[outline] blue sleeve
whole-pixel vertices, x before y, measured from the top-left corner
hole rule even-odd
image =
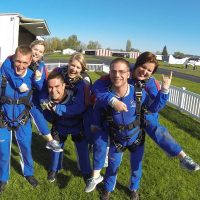
[[[164,93],[160,90],[160,86],[159,82],[152,77],[151,77],[149,81],[147,83],[145,89],[148,95],[148,99],[147,108],[152,112],[158,112],[164,108],[166,104],[168,99],[169,99],[169,94]]]
[[[165,106],[167,101],[169,98],[169,94],[164,94],[166,93],[159,92],[153,101],[148,95],[147,99],[148,98],[147,108],[149,111],[154,113],[157,112],[161,111]]]
[[[92,91],[95,95],[97,100],[103,104],[104,104],[108,105],[111,100],[114,96],[114,94],[110,92],[109,91],[108,89],[111,84],[111,83],[110,79],[106,80],[97,79],[99,80],[95,81],[95,82],[92,87]]]
[[[101,126],[102,118],[101,120],[102,109],[99,103],[97,101],[93,108],[92,124],[92,125],[100,128]]]
[[[84,112],[85,110],[85,105],[84,88],[84,84],[86,84],[82,81],[80,81],[76,86],[76,92],[75,96],[72,97],[70,103],[62,104],[57,104],[56,106],[55,113],[60,116],[69,116],[78,115]]]
[[[12,60],[12,57],[10,57],[6,59],[2,65],[2,67],[1,67],[7,78],[7,80],[8,78],[10,82],[15,88],[19,88],[23,83],[23,79],[19,76],[15,76],[15,72],[13,68],[14,64]]]

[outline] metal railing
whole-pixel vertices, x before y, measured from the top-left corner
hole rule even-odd
[[[198,119],[200,119],[200,95],[194,93],[186,90],[183,86],[183,88],[179,88],[174,86],[171,86],[170,89],[170,96],[168,102],[168,103],[173,105],[177,107],[180,110],[185,112]],[[89,71],[95,71],[108,73],[109,71],[109,66],[104,64],[87,64],[87,69],[88,67]],[[67,63],[47,63],[46,65],[48,70],[50,71],[57,67],[67,66]]]

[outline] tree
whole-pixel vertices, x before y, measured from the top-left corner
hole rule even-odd
[[[163,57],[163,61],[167,61],[168,60],[168,56],[167,47],[165,45],[162,52]]]
[[[81,43],[78,39],[76,35],[72,35],[70,36],[69,36],[66,43],[68,49],[69,48],[76,50],[79,50],[80,49],[80,45]]]
[[[173,56],[177,58],[182,58],[186,57],[184,53],[180,52],[174,52]]]
[[[132,46],[131,45],[131,41],[129,40],[127,40],[126,47],[126,51],[129,52],[131,51]]]
[[[87,44],[87,49],[97,49],[101,48],[101,46],[99,42],[97,41],[89,41],[88,46]]]

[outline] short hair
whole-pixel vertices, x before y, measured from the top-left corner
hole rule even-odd
[[[22,55],[32,55],[32,51],[30,47],[27,45],[20,45],[16,48],[15,52],[15,56],[19,51]]]
[[[31,48],[36,45],[40,45],[44,46],[45,49],[46,45],[45,41],[41,40],[35,40],[30,44],[30,48]]]
[[[154,63],[155,65],[155,67],[152,73],[152,74],[156,72],[159,65],[158,61],[157,61],[156,57],[153,53],[149,52],[142,52],[144,53],[140,54],[136,60],[134,67],[134,70],[146,63]]]
[[[76,53],[72,54],[72,55],[69,59],[69,64],[73,62],[73,60],[77,60],[81,65],[82,69],[82,71],[86,71],[87,70],[86,63],[85,59],[82,53]]]
[[[49,80],[56,79],[60,79],[62,83],[66,82],[64,81],[64,77],[63,76],[59,70],[54,69],[54,70],[49,73],[47,80],[48,83]]]
[[[130,65],[129,61],[125,60],[127,59],[121,58],[115,58],[115,59],[111,61],[110,66],[110,68],[114,66],[116,63],[120,62],[125,64],[130,71]]]

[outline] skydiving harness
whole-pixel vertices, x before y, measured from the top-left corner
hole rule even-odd
[[[36,62],[31,62],[30,66],[29,64],[29,69],[30,69],[35,73],[38,68],[39,64]]]
[[[32,106],[31,102],[30,104],[30,99],[32,95],[32,91],[31,89],[26,97],[20,97],[19,99],[15,99],[5,96],[5,91],[7,83],[7,78],[4,76],[2,76],[1,90],[0,103],[0,128],[3,128],[7,127],[9,131],[10,130],[15,131],[21,126],[25,125],[27,122],[29,118],[29,112]],[[8,118],[2,109],[2,105],[5,104],[9,104],[18,105],[22,104],[25,105],[25,109],[22,112],[16,119],[12,120],[8,119]],[[16,121],[17,125],[13,125]]]
[[[137,146],[141,146],[144,144],[145,138],[145,133],[143,129],[144,125],[144,114],[145,112],[141,105],[142,95],[142,90],[145,86],[145,82],[137,81],[134,85],[135,90],[136,104],[136,119],[132,122],[126,125],[120,124],[119,125],[115,124],[113,118],[111,114],[111,106],[106,112],[106,120],[108,123],[109,127],[109,131],[110,139],[111,143],[115,146],[118,152],[122,152],[126,150],[127,147],[130,152],[134,152],[136,150]],[[127,146],[123,146],[119,141],[118,137],[116,133],[117,131],[122,132],[126,130],[129,131],[137,127],[140,127],[140,133],[139,133],[137,138],[136,139],[131,145]],[[128,140],[132,138],[134,134],[138,131],[136,129],[131,135],[124,137],[120,137],[121,140]]]

